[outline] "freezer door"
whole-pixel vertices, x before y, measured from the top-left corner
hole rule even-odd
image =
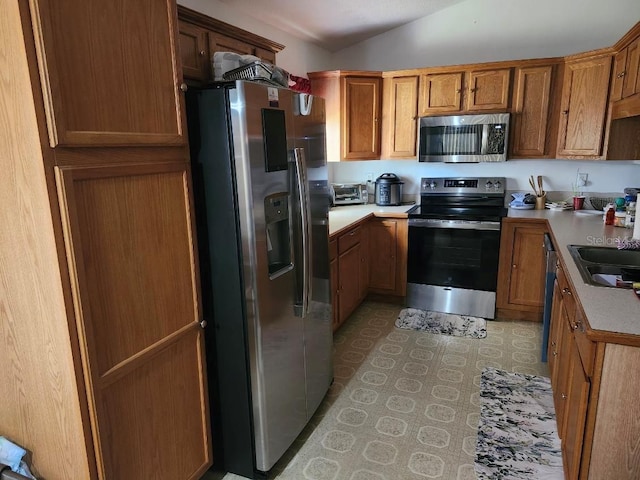
[[[305,345],[305,373],[307,392],[307,418],[311,417],[322,401],[333,379],[330,277],[328,247],[328,213],[331,200],[326,160],[325,119],[324,99],[303,94],[293,93],[293,105],[292,118],[295,134],[291,145],[303,168],[306,185],[301,189],[305,194],[302,201],[307,203],[299,208],[306,209],[306,214],[298,217],[308,217],[309,225],[297,227],[305,230],[309,238],[307,250],[309,268],[306,281],[310,283],[307,311],[303,318]],[[297,285],[305,284],[304,271],[297,269]],[[297,194],[293,194],[293,198],[302,198]],[[300,245],[297,250],[304,250]],[[297,234],[297,239],[303,238]]]
[[[290,91],[273,89],[254,83],[238,82],[237,87],[229,91],[231,121],[242,255],[247,336],[255,442],[256,468],[261,471],[268,471],[289,447],[307,423],[304,348],[304,322],[296,315],[294,294],[296,285],[295,272],[298,266],[293,254],[287,259],[287,248],[293,249],[294,239],[290,237],[289,247],[283,244],[284,238],[292,233],[289,158],[291,151],[286,139],[294,138],[293,123],[289,120],[292,101]]]

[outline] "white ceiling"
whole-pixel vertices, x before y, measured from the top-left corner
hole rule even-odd
[[[257,19],[273,26],[305,41],[313,43],[332,52],[336,51],[463,1],[464,0],[319,0],[315,1],[291,0],[220,0],[225,3]]]

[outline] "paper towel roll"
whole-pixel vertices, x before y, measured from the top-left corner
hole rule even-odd
[[[640,240],[640,221],[636,216],[636,219],[634,223],[634,226],[632,238]]]

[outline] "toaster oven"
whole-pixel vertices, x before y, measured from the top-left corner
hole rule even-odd
[[[332,186],[333,204],[336,205],[364,204],[368,203],[368,192],[366,183],[333,183]]]

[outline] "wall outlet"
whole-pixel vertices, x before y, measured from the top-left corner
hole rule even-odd
[[[374,181],[373,177],[373,173],[369,172],[368,174],[367,172],[367,180],[368,182],[372,182]]]
[[[579,187],[583,187],[587,186],[588,180],[588,174],[586,173],[579,173],[581,172],[577,173],[576,181],[576,185]]]

